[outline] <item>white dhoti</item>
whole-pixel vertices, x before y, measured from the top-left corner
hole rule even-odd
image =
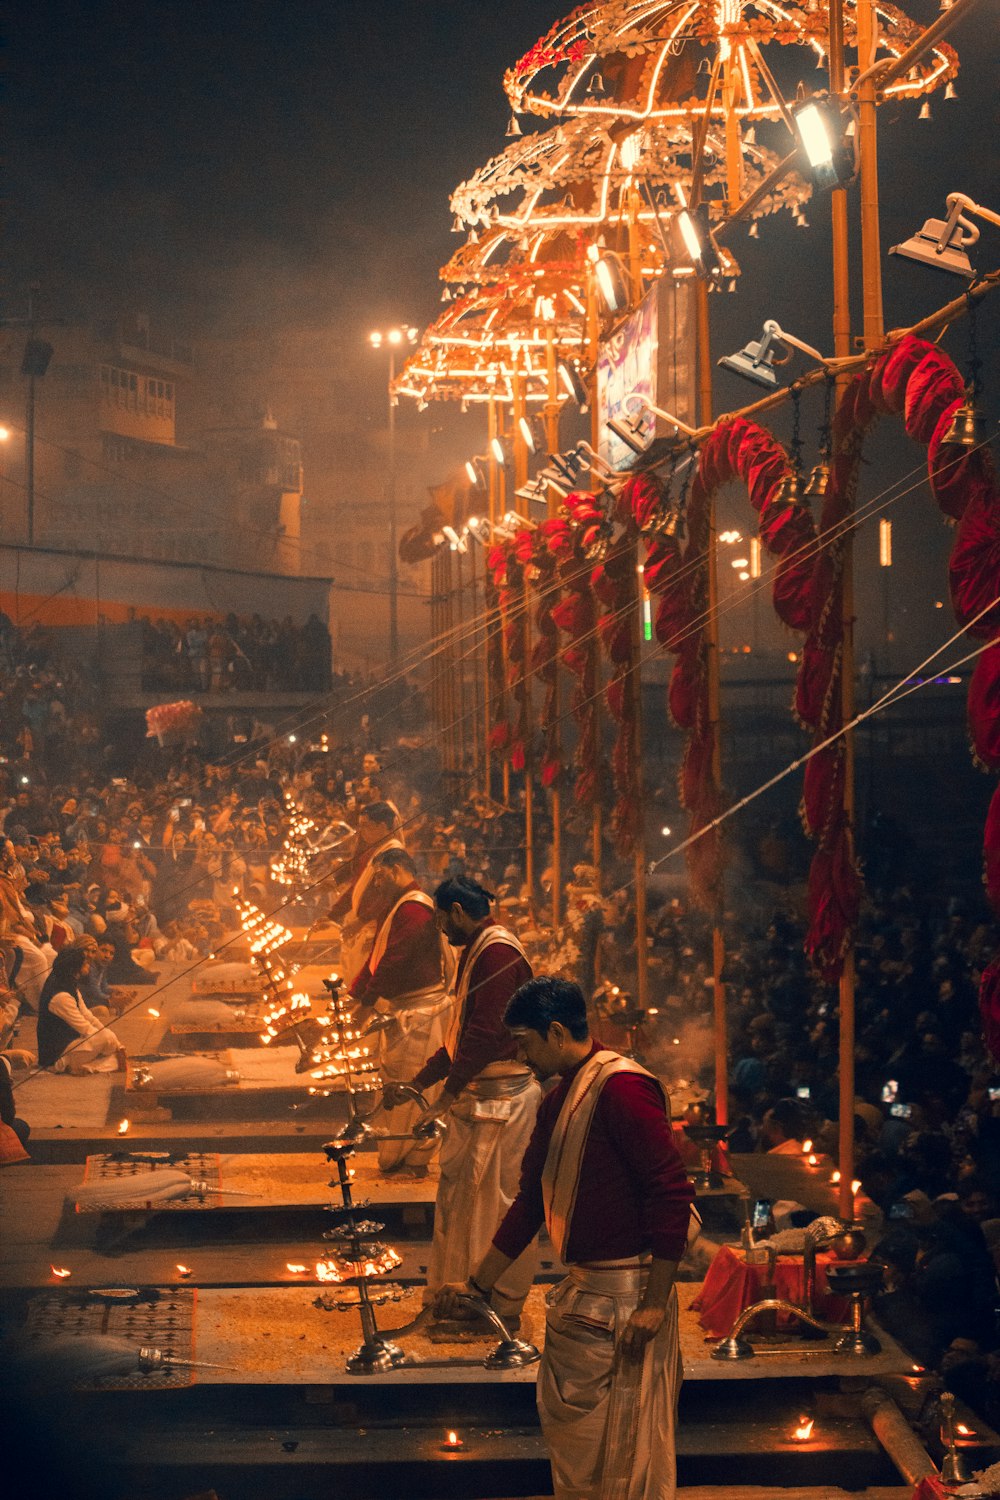
[[[677,1293],[671,1292],[663,1327],[647,1345],[641,1363],[615,1358],[616,1345],[641,1297],[646,1273],[637,1260],[607,1268],[571,1267],[568,1276],[548,1296],[545,1343],[537,1387],[538,1414],[550,1454],[555,1500],[674,1500],[676,1485],[675,1423],[682,1371],[679,1348]]]
[[[76,1075],[119,1071],[119,1063],[117,1055],[121,1045],[116,1035],[111,1030],[103,1029],[86,1036],[81,1036],[70,1043],[53,1065],[54,1072],[65,1072]]]
[[[426,1305],[444,1283],[466,1281],[482,1260],[504,1215],[517,1195],[522,1159],[533,1129],[541,1091],[533,1076],[526,1074],[475,1079],[463,1091],[447,1116],[445,1137],[441,1147],[439,1187],[436,1202],[433,1242],[427,1272]],[[519,1316],[533,1281],[538,1243],[534,1241],[494,1284],[491,1302],[502,1319]]]
[[[385,1082],[408,1082],[426,1060],[447,1043],[453,1027],[456,1005],[454,997],[447,995],[442,985],[379,1002],[392,1013],[394,1026],[380,1034],[379,1067]],[[385,1171],[405,1166],[413,1168],[426,1165],[437,1148],[438,1140],[378,1141],[379,1167]],[[407,1135],[422,1113],[417,1103],[406,1103],[390,1111],[377,1110],[371,1123],[396,1135]],[[424,1092],[429,1103],[433,1103],[441,1092],[441,1084]]]

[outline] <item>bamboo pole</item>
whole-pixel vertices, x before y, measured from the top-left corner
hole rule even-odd
[[[562,872],[562,829],[561,792],[557,781],[551,789],[552,851],[551,866],[551,912],[554,937],[558,932],[561,924]],[[550,453],[559,452],[559,430],[560,408],[558,392],[556,354],[553,331],[550,325],[547,329],[546,352],[547,398],[544,410],[547,448]],[[559,721],[559,656],[556,648],[552,666],[555,676],[552,700],[552,710],[557,726]],[[547,495],[547,512],[550,519],[558,516],[559,496],[554,487],[550,486]],[[561,755],[561,735],[558,731],[557,750]]]
[[[876,82],[873,76],[865,76],[874,61],[878,37],[878,23],[874,0],[857,0],[856,15],[859,66],[863,78],[857,87],[858,109],[858,131],[860,158],[860,184],[864,335],[866,345],[878,344],[883,336],[883,317],[877,148]]]
[[[457,681],[458,710],[457,715],[458,721],[456,738],[458,763],[456,768],[464,778],[468,763],[468,750],[467,739],[470,723],[468,708],[468,682],[464,649],[465,635],[464,583],[462,554],[456,551],[453,555],[455,615],[453,639],[456,652],[454,675]]]
[[[638,1010],[645,1012],[649,1007],[647,887],[647,860],[645,844],[645,807],[643,761],[643,719],[641,662],[642,644],[642,592],[638,567],[638,543],[631,547],[633,565],[630,570],[633,657],[634,669],[627,680],[633,714],[636,765],[634,793],[639,808],[634,850],[635,924],[636,944],[636,1001]]]
[[[497,464],[494,459],[493,465],[496,484],[491,521],[497,522],[506,510],[506,467]],[[510,760],[509,747],[503,751],[502,766],[502,795],[504,806],[510,807]],[[503,679],[506,685],[508,670],[508,652],[506,632],[507,612],[501,608],[501,640]],[[505,409],[499,403],[496,408],[496,436],[502,439],[505,435]]]
[[[522,586],[521,608],[523,612],[523,646],[524,660],[522,690],[525,697],[524,721],[529,727],[524,746],[525,765],[524,781],[525,876],[529,902],[533,907],[535,896],[534,824],[534,768],[530,662],[532,651],[532,637],[529,586],[526,574]],[[528,472],[528,451],[521,429],[521,420],[526,414],[525,390],[521,372],[515,368],[512,379],[513,393],[513,413],[512,436],[514,459],[514,492],[526,484]]]
[[[718,788],[722,782],[717,532],[715,496],[710,500],[708,516],[707,573],[708,592],[706,629],[708,702],[709,722],[712,734],[712,774]],[[717,1124],[726,1125],[728,1118],[728,1051],[726,993],[724,980],[725,944],[722,920],[723,896],[720,877],[720,888],[712,922],[713,1049]],[[708,282],[698,277],[695,284],[699,397],[699,419],[704,425],[711,424],[713,398]]]
[[[600,451],[601,428],[600,423],[598,370],[600,343],[600,332],[595,275],[591,267],[587,282],[587,327],[588,361],[592,373],[590,390],[591,444],[595,451]],[[596,894],[600,896],[602,889],[602,870],[603,838],[601,792],[598,787],[592,811],[591,831],[592,861]],[[595,719],[595,777],[600,761],[601,735],[599,710],[600,646],[594,633],[588,647],[594,672],[595,697],[593,708]]]

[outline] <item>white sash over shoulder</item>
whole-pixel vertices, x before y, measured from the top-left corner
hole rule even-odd
[[[393,920],[401,908],[408,903],[418,904],[434,910],[434,903],[430,896],[420,890],[415,889],[406,892],[399,898],[380,925],[374,939],[368,961],[369,972],[374,976],[387,948]]]
[[[594,1113],[602,1090],[607,1080],[622,1073],[631,1073],[653,1078],[652,1074],[635,1062],[609,1050],[600,1050],[587,1059],[575,1077],[564,1100],[551,1137],[542,1176],[543,1201],[548,1235],[561,1259],[565,1259],[570,1224],[576,1200],[583,1158]]]

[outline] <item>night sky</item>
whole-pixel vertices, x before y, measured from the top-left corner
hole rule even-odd
[[[300,321],[339,327],[360,368],[359,401],[382,410],[373,362],[364,360],[364,330],[389,319],[425,325],[440,309],[437,269],[456,249],[447,202],[450,189],[503,147],[508,113],[501,86],[503,71],[563,13],[559,0],[511,0],[505,4],[408,0],[249,0],[173,0],[167,5],[115,0],[16,0],[9,13],[2,127],[5,215],[0,292],[7,314],[20,312],[27,280],[41,281],[43,310],[70,318],[138,308],[163,317],[175,331],[191,335]],[[883,244],[885,249],[943,211],[945,194],[955,188],[1000,208],[1000,0],[986,0],[950,37],[962,57],[958,102],[933,98],[933,123],[919,123],[915,104],[890,105],[879,115]],[[741,230],[727,240],[744,267],[737,293],[712,299],[716,352],[743,346],[769,315],[820,348],[830,349],[828,198],[810,205],[808,231],[781,215],[753,241]],[[950,535],[924,493],[906,502],[898,580],[918,600],[941,592]],[[961,290],[958,280],[904,261],[885,261],[886,324],[893,328],[917,319]],[[873,445],[869,488],[920,464],[918,451],[886,425]],[[987,361],[985,403],[995,419],[1000,409],[996,360],[1000,315],[991,303],[980,322]],[[752,388],[720,370],[716,383],[716,409],[730,410],[755,397]],[[1000,232],[986,226],[974,259],[985,270],[1000,263]],[[905,0],[909,13],[928,22],[937,12],[937,0]],[[967,338],[961,326],[946,336],[945,346],[961,364]],[[854,246],[855,327],[860,327],[860,271]]]

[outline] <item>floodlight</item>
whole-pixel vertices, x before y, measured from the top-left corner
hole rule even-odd
[[[719,359],[718,364],[770,390],[775,390],[780,383],[774,366],[776,359],[779,365],[786,363],[790,355],[783,352],[783,346],[790,346],[805,353],[825,367],[831,363],[817,350],[784,331],[775,320],[769,319],[764,323],[763,336],[759,341],[751,341],[739,352]],[[777,359],[779,352],[784,357]]]
[[[613,314],[627,311],[631,301],[629,282],[621,259],[615,252],[603,251],[595,262],[595,275],[598,289],[607,311]]]
[[[972,213],[994,224],[1000,225],[1000,216],[961,193],[948,194],[946,202],[948,213],[945,220],[928,219],[918,233],[899,245],[891,247],[890,252],[970,279],[974,278],[975,272],[966,253],[966,247],[977,243],[981,230],[964,215]]]
[[[558,362],[557,373],[560,384],[570,399],[576,403],[582,412],[586,411],[589,405],[590,395],[577,366],[564,359]]]
[[[703,204],[696,209],[691,209],[682,204],[677,216],[677,222],[684,243],[697,275],[704,279],[711,279],[720,275],[722,271],[722,263],[711,232],[707,205]]]
[[[486,475],[483,468],[483,459],[478,455],[465,462],[465,471],[471,486],[475,489],[485,489],[487,485]]]
[[[540,417],[521,416],[518,420],[518,431],[529,452],[535,454],[543,449],[546,439],[544,423]]]
[[[644,422],[653,417],[659,417],[674,427],[676,437],[682,433],[690,438],[695,436],[695,430],[669,412],[640,396],[634,395],[627,398],[625,405],[630,414],[641,416]]]
[[[498,466],[505,467],[510,464],[513,455],[510,438],[496,436],[491,438],[489,443],[491,454]]]
[[[609,431],[637,455],[643,455],[649,446],[649,431],[644,420],[644,414],[609,419],[606,424]]]
[[[457,532],[451,525],[445,524],[441,527],[445,538],[448,542],[451,550],[457,553],[464,554],[468,552],[468,544],[466,536]]]
[[[792,106],[792,113],[801,144],[814,184],[820,188],[832,188],[845,185],[854,179],[857,168],[854,143],[846,135],[842,114],[835,101],[827,94],[817,94]]]

